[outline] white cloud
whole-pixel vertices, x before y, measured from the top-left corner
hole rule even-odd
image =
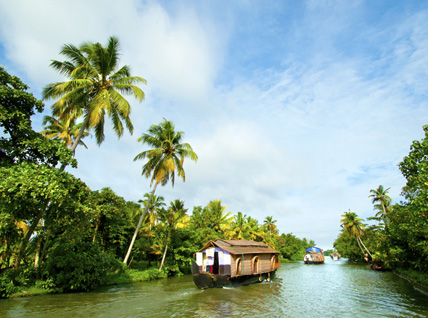
[[[132,100],[135,135],[125,134],[119,141],[107,124],[105,141],[99,148],[93,139],[88,141],[89,149],[77,149],[79,169],[71,171],[94,189],[108,186],[128,200],[138,201],[149,189],[149,181],[140,175],[143,162],[131,161],[144,147],[135,140],[151,125],[159,123],[163,117],[173,121],[200,157],[197,163],[185,162],[186,182],[177,181],[174,189],[169,185],[157,190],[167,201],[182,198],[190,208],[219,198],[233,214],[240,211],[261,221],[267,216],[273,215],[281,232],[315,240],[322,248],[329,248],[338,234],[341,214],[350,209],[365,218],[373,214],[368,192],[381,184],[390,188],[391,196],[397,201],[404,182],[396,164],[408,153],[412,140],[423,138],[421,126],[426,123],[426,89],[428,82],[428,10],[410,11],[402,15],[395,13],[394,22],[381,11],[375,23],[363,18],[370,10],[364,1],[354,1],[351,8],[347,5],[331,7],[332,2],[307,2],[310,9],[291,13],[285,18],[275,16],[282,9],[262,11],[268,14],[270,30],[258,20],[252,20],[252,4],[239,3],[224,12],[224,5],[201,9],[190,2],[175,2],[170,7],[151,1],[103,1],[103,7],[96,1],[74,1],[46,1],[36,6],[24,1],[0,3],[1,35],[4,52],[1,63],[31,84],[36,91],[60,77],[48,68],[49,60],[58,58],[58,52],[64,43],[79,44],[86,40],[105,43],[109,35],[118,35],[122,44],[122,63],[131,65],[132,73],[147,78],[146,101],[140,105]],[[231,55],[236,34],[248,37],[239,42],[240,48]],[[274,52],[264,48],[265,41],[277,46],[285,52]],[[269,60],[283,53],[282,61],[277,65]]]

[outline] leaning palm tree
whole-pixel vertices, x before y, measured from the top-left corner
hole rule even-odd
[[[156,189],[159,184],[163,186],[167,184],[170,179],[173,187],[174,185],[176,173],[180,177],[185,181],[185,172],[183,168],[184,159],[189,158],[196,162],[198,158],[196,154],[188,143],[182,143],[183,131],[176,132],[173,122],[165,120],[158,125],[153,125],[149,128],[148,133],[143,135],[137,140],[154,148],[153,149],[144,151],[137,155],[133,160],[148,159],[147,163],[143,165],[142,174],[146,177],[151,179],[150,184],[153,188],[149,202],[151,201]],[[147,204],[141,217],[123,262],[126,264],[134,243],[139,229],[149,208]]]
[[[67,148],[73,145],[74,141],[79,133],[83,123],[76,124],[75,122],[76,118],[74,117],[59,119],[52,116],[45,116],[42,123],[44,126],[44,130],[40,132],[44,137],[51,139],[61,140],[65,142]],[[84,132],[81,137],[78,143],[79,145],[83,145],[87,150],[87,145],[83,142],[82,138],[89,135],[88,132]]]
[[[84,116],[83,123],[70,150],[74,152],[84,132],[94,128],[97,143],[101,144],[104,139],[104,130],[105,114],[111,118],[115,132],[120,138],[123,133],[123,120],[131,135],[134,129],[130,119],[131,107],[129,103],[122,94],[132,95],[141,102],[144,98],[144,92],[134,84],[142,83],[146,84],[146,80],[136,76],[131,76],[129,66],[119,67],[119,40],[115,37],[110,37],[106,47],[98,43],[84,43],[79,47],[69,44],[64,45],[60,53],[66,57],[66,61],[53,60],[50,66],[68,78],[68,81],[49,84],[43,90],[43,99],[58,99],[52,106],[53,115],[66,120],[71,117]]]
[[[341,221],[341,225],[344,229],[347,233],[348,232],[351,237],[355,237],[359,246],[363,253],[364,254],[367,252],[370,256],[372,258],[371,254],[364,244],[361,238],[365,229],[365,225],[362,223],[363,219],[359,218],[358,217],[356,213],[349,210],[349,212],[345,212],[345,214],[341,216],[344,218]]]
[[[160,216],[161,218],[168,228],[167,236],[166,241],[165,247],[160,266],[159,271],[161,271],[163,266],[171,236],[171,232],[176,228],[178,223],[186,216],[187,209],[184,208],[184,201],[178,200],[178,199],[170,203],[170,206],[168,210],[164,209],[160,209]]]
[[[375,214],[377,215],[375,216],[380,216],[385,219],[387,212],[392,200],[391,199],[388,195],[389,189],[391,188],[384,189],[383,185],[379,185],[379,187],[375,190],[370,190],[371,194],[367,197],[372,198],[372,202],[374,205],[374,209],[379,210],[379,212]]]

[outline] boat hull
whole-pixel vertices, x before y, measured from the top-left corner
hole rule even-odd
[[[322,264],[325,262],[323,261],[318,261],[320,262],[314,261],[304,261],[304,264]]]
[[[276,270],[266,273],[257,274],[251,275],[245,275],[233,277],[229,275],[218,274],[204,273],[200,273],[199,270],[198,265],[192,261],[192,272],[193,280],[196,286],[201,289],[216,288],[231,287],[235,287],[259,283],[263,281],[269,281],[274,278],[276,274]]]

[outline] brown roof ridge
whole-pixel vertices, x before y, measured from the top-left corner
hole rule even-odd
[[[265,254],[263,253],[272,254],[280,254],[280,252],[276,251],[263,242],[257,242],[249,240],[232,240],[216,239],[208,242],[198,251],[201,252],[211,247],[217,247],[228,252],[232,254]]]
[[[215,243],[218,241],[224,242],[225,243],[231,246],[248,247],[269,247],[268,245],[262,242],[258,242],[251,240],[242,240],[244,239],[238,240],[231,240],[217,239],[213,242]]]

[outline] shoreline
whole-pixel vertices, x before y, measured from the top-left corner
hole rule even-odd
[[[401,273],[395,270],[392,271],[392,272],[399,277],[404,279],[410,282],[415,290],[416,290],[426,295],[428,295],[428,286],[422,284],[417,282],[414,278],[407,274]]]

